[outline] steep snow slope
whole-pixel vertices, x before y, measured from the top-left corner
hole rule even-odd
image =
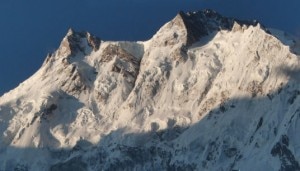
[[[300,115],[299,58],[297,54],[298,43],[276,30],[268,30],[256,22],[246,22],[223,17],[210,9],[198,12],[188,13],[180,12],[174,19],[164,25],[150,40],[143,42],[116,42],[102,41],[88,33],[80,33],[69,30],[55,54],[48,55],[42,67],[30,78],[0,98],[0,170],[160,170],[300,170],[299,162],[300,154],[300,138],[296,135],[300,127],[299,119]]]

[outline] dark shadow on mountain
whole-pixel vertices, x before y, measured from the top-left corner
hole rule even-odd
[[[277,68],[277,73],[282,76],[289,76],[291,80],[292,80],[299,83],[300,81],[300,69],[294,69],[283,66],[279,68]]]
[[[273,29],[265,29],[267,33],[274,36],[275,37],[283,44],[290,47],[290,52],[295,54],[300,55],[300,41],[299,37],[296,36],[279,30]]]

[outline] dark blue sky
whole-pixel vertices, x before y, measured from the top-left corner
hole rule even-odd
[[[88,31],[105,40],[147,40],[165,23],[174,17],[179,10],[188,11],[193,11],[208,8],[214,9],[223,15],[243,19],[256,19],[260,21],[268,27],[274,27],[294,34],[299,33],[300,27],[300,1],[298,0],[190,0],[53,0],[49,1],[33,0],[1,0],[0,6],[0,96],[5,92],[15,87],[35,72],[41,65],[47,53],[52,52],[56,49],[69,28],[71,27],[79,31]]]

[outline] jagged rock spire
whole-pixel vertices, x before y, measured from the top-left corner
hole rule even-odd
[[[62,41],[59,48],[58,53],[59,56],[64,56],[64,57],[76,55],[78,52],[89,53],[84,50],[86,50],[84,46],[84,41],[91,47],[93,51],[97,51],[99,48],[101,41],[100,39],[95,36],[94,36],[87,32],[77,32],[75,31],[71,28],[69,28],[67,33],[66,35]]]
[[[70,35],[74,34],[74,30],[71,28],[69,28],[67,32],[66,36],[72,36]]]

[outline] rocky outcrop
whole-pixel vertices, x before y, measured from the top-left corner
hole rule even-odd
[[[86,45],[87,44],[93,51],[97,51],[99,48],[101,41],[100,39],[95,36],[94,36],[87,32],[76,32],[72,29],[70,28],[67,33],[60,45],[60,46],[57,52],[57,56],[65,57],[72,56],[76,55],[79,51],[85,54],[91,53],[88,51],[90,51]]]

